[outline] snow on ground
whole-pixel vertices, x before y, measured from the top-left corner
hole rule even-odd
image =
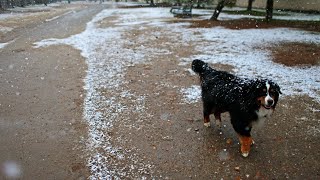
[[[152,164],[139,164],[140,160],[132,155],[130,156],[124,152],[129,150],[124,150],[120,147],[114,147],[110,142],[110,137],[107,132],[111,130],[115,122],[120,118],[120,114],[128,114],[137,113],[141,118],[150,116],[145,111],[144,103],[145,95],[136,95],[120,86],[126,83],[123,78],[127,67],[139,63],[150,60],[157,54],[168,52],[159,49],[144,47],[136,50],[126,49],[124,46],[131,43],[121,37],[125,31],[129,31],[136,24],[146,23],[145,18],[147,18],[145,14],[149,14],[149,18],[157,19],[162,17],[163,9],[156,11],[147,8],[140,10],[129,10],[107,9],[98,14],[88,23],[85,31],[65,39],[47,39],[36,43],[36,48],[53,45],[66,44],[71,45],[80,50],[83,57],[85,57],[88,65],[88,71],[85,80],[85,87],[87,94],[85,98],[85,103],[84,116],[87,121],[89,128],[88,150],[91,155],[88,161],[88,165],[92,171],[91,179],[99,178],[120,177],[125,177],[129,170],[140,169],[140,173],[150,173]],[[120,160],[124,158],[131,160],[127,165],[126,171],[118,169],[114,170],[107,156],[98,151],[102,149]],[[113,22],[120,26],[115,27],[98,28],[98,24],[102,20],[113,15],[118,15],[122,18]],[[125,103],[128,99],[132,101],[132,106]],[[104,94],[109,91],[111,95],[107,97]]]
[[[132,151],[121,147],[114,147],[107,132],[111,131],[115,123],[119,121],[121,115],[121,121],[125,121],[123,114],[127,114],[129,119],[132,113],[136,113],[139,119],[150,116],[146,111],[145,102],[146,95],[136,94],[123,86],[126,82],[124,78],[127,67],[136,64],[154,60],[159,53],[172,53],[164,47],[160,49],[144,46],[135,50],[127,49],[126,45],[134,43],[122,38],[123,34],[135,28],[146,28],[146,26],[156,26],[161,33],[167,31],[182,34],[182,38],[172,40],[177,43],[194,43],[201,54],[185,59],[181,59],[181,65],[189,68],[192,60],[196,58],[202,59],[207,62],[229,64],[235,67],[236,73],[241,76],[252,77],[260,76],[274,79],[281,87],[285,95],[295,95],[306,94],[320,102],[318,95],[320,87],[319,67],[306,68],[292,67],[286,67],[272,62],[269,52],[262,49],[254,49],[256,47],[290,41],[309,42],[320,44],[320,35],[293,29],[266,29],[232,30],[221,28],[199,29],[182,28],[187,24],[166,24],[162,21],[172,17],[168,8],[143,8],[141,9],[106,9],[99,13],[88,23],[85,31],[64,39],[46,39],[35,43],[36,48],[65,44],[70,45],[80,50],[88,65],[87,75],[85,79],[85,85],[86,93],[84,105],[84,117],[89,125],[87,150],[90,155],[88,159],[88,166],[91,171],[90,179],[118,178],[128,176],[139,179],[143,173],[152,174],[154,165],[150,162],[142,164],[141,159],[134,154],[126,153]],[[181,102],[194,103],[200,98],[200,88],[196,85],[189,87],[181,87],[180,91],[185,97]],[[112,21],[117,25],[103,28],[98,27],[100,21],[116,14],[120,18]],[[125,158],[128,162],[125,168],[117,169],[111,164],[109,155],[120,160]],[[153,37],[143,36],[138,43],[150,40]],[[140,169],[140,174],[132,174],[135,169]],[[102,148],[105,153],[100,152]],[[128,104],[129,99],[132,103]]]
[[[91,169],[92,174],[91,178],[118,177],[125,176],[128,170],[137,168],[146,172],[144,173],[151,173],[152,164],[136,164],[138,157],[129,157],[133,160],[127,166],[126,171],[121,170],[114,170],[108,161],[108,157],[98,151],[102,149],[119,159],[128,158],[121,147],[115,147],[109,142],[110,137],[107,132],[111,130],[114,124],[119,118],[121,114],[131,114],[136,112],[142,116],[138,119],[151,116],[145,113],[144,100],[146,96],[136,95],[129,90],[123,89],[122,85],[126,83],[123,78],[126,67],[134,64],[152,60],[159,54],[171,53],[166,49],[158,49],[151,47],[146,47],[136,48],[135,51],[123,47],[131,43],[121,37],[125,31],[128,31],[136,25],[153,25],[161,27],[165,27],[163,23],[157,22],[166,18],[173,18],[168,9],[160,8],[155,11],[153,9],[146,8],[142,9],[134,9],[120,10],[116,9],[112,10],[108,9],[103,11],[94,17],[92,21],[88,23],[85,31],[81,33],[65,39],[48,39],[35,43],[36,48],[54,45],[67,44],[81,50],[81,54],[85,57],[88,65],[87,77],[85,79],[85,88],[87,92],[85,100],[84,118],[88,121],[89,129],[88,151],[92,154],[88,161],[88,165]],[[102,29],[97,27],[101,20],[112,15],[117,15],[121,17],[116,21],[117,27],[110,27]],[[142,36],[139,43],[147,41],[154,37]],[[130,98],[135,106],[131,106],[122,102]],[[108,97],[104,96],[105,91],[110,91],[112,95]],[[120,52],[118,51],[126,49]]]
[[[5,47],[11,43],[15,41],[16,40],[14,40],[4,43],[0,43],[0,49],[4,48]]]
[[[183,102],[190,104],[193,103],[197,102],[201,96],[201,90],[200,86],[196,85],[192,85],[191,87],[187,88],[183,88],[179,91],[183,94],[184,97]]]
[[[292,20],[311,21],[320,21],[320,15],[316,14],[296,13],[297,12],[283,11],[278,11],[274,11],[273,19],[286,20]],[[266,17],[261,16],[245,15],[233,15],[225,13],[224,12],[225,10],[232,11],[246,11],[246,8],[236,7],[231,8],[225,7],[220,14],[218,19],[221,20],[235,19],[248,18],[262,19]],[[215,10],[202,10],[194,9],[193,12],[197,14],[204,14],[203,19],[209,19],[212,15],[214,11]],[[265,10],[263,9],[253,9],[254,11],[258,11],[265,12]]]
[[[311,21],[320,21],[320,16],[318,15],[311,14],[297,13],[292,12],[288,13],[288,15],[280,16],[274,16],[275,19],[284,20],[294,20]]]
[[[205,62],[228,64],[235,66],[238,75],[253,78],[259,76],[272,79],[278,83],[283,91],[284,95],[299,95],[306,94],[320,102],[319,92],[320,88],[320,70],[319,66],[307,68],[308,67],[287,67],[283,65],[274,63],[271,60],[270,52],[256,48],[283,42],[302,42],[320,44],[320,35],[308,32],[297,30],[283,28],[273,29],[259,29],[237,30],[232,30],[221,28],[215,28],[211,29],[202,29],[198,30],[202,35],[203,41],[197,45],[197,49],[203,53],[189,58],[189,61],[197,58],[207,61]]]
[[[0,24],[0,32],[6,33],[11,31],[14,29],[12,27],[8,27],[2,26]]]

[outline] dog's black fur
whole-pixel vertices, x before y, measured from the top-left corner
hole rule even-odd
[[[194,60],[192,63],[192,70],[197,73],[200,77],[202,92],[204,123],[210,123],[210,114],[214,114],[216,119],[217,120],[221,121],[220,113],[226,112],[230,112],[231,122],[234,129],[240,136],[251,137],[250,133],[252,128],[252,124],[262,118],[271,114],[276,106],[278,101],[279,95],[281,93],[280,88],[275,82],[265,79],[244,79],[223,71],[217,71],[208,66],[208,64],[200,60]],[[264,98],[268,96],[269,100]]]

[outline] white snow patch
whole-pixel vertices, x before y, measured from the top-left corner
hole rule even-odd
[[[2,26],[0,24],[0,32],[5,33],[12,31],[14,28],[10,27]]]
[[[184,99],[183,97],[183,102],[187,103],[189,104],[198,102],[201,97],[201,90],[200,86],[196,85],[192,85],[191,87],[187,88],[183,88],[179,91],[183,94]]]
[[[258,77],[270,78],[279,84],[284,95],[301,95],[306,94],[320,102],[319,92],[320,90],[320,70],[319,66],[309,67],[289,67],[272,62],[270,52],[256,47],[264,47],[270,45],[275,45],[282,42],[300,42],[320,44],[320,35],[314,33],[298,30],[284,28],[270,29],[258,29],[232,30],[219,27],[220,28],[202,29],[193,30],[201,33],[202,37],[198,36],[194,36],[195,40],[189,38],[183,40],[188,42],[190,41],[199,42],[196,46],[198,51],[203,53],[189,58],[190,64],[193,59],[201,59],[207,62],[214,63],[219,63],[230,64],[236,68],[235,72],[240,76],[253,78]],[[181,28],[179,31],[184,34],[190,33],[190,29],[185,33]],[[185,62],[186,58],[181,60]]]
[[[313,14],[299,13],[287,11],[274,11],[273,19],[286,20],[291,20],[310,21],[320,21],[320,15],[318,14]],[[218,18],[220,20],[227,20],[238,19],[249,18],[262,19],[266,18],[262,16],[246,15],[240,15],[242,14],[236,15],[230,14],[223,12],[227,10],[230,11],[241,11],[246,10],[245,8],[237,7],[231,8],[225,7],[220,14]],[[210,19],[213,14],[214,10],[203,10],[195,9],[192,11],[196,14],[199,14],[204,15],[200,18],[205,19]],[[265,12],[265,9],[253,9],[254,11],[258,11]]]
[[[14,42],[16,40],[14,40],[4,43],[0,43],[0,49],[4,48],[8,45]]]

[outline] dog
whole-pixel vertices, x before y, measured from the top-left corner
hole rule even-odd
[[[202,96],[203,108],[204,124],[206,127],[210,127],[210,115],[214,114],[217,126],[220,127],[221,121],[221,113],[229,112],[232,126],[238,135],[241,147],[241,153],[243,157],[247,157],[249,154],[251,146],[254,142],[250,133],[254,124],[264,120],[272,115],[278,102],[279,96],[281,93],[279,85],[272,81],[267,79],[249,79],[241,78],[224,71],[219,71],[212,68],[206,63],[197,59],[192,61],[192,70],[200,76]]]

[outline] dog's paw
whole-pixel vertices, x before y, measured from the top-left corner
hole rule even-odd
[[[250,150],[250,148],[251,144],[247,144],[249,145],[241,145],[241,153],[243,157],[248,157]]]
[[[239,135],[239,137],[241,148],[240,150],[243,157],[248,157],[253,141],[251,137],[243,136]]]
[[[211,126],[210,123],[211,122],[206,122],[208,123],[204,123],[204,126],[208,128]]]
[[[244,157],[248,157],[249,153],[250,152],[243,152],[242,155]]]

